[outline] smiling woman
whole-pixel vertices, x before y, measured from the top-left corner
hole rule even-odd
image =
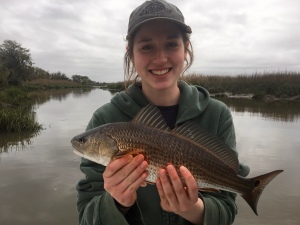
[[[240,175],[247,175],[249,171],[248,167],[238,163],[235,142],[235,133],[231,113],[226,105],[210,97],[208,91],[202,87],[189,85],[180,79],[183,74],[191,65],[194,58],[190,40],[191,28],[185,24],[184,17],[180,10],[174,5],[163,0],[152,0],[145,2],[136,8],[130,15],[127,35],[127,46],[124,61],[125,78],[129,81],[136,80],[126,90],[116,94],[110,102],[100,107],[93,115],[87,127],[87,131],[103,124],[118,122],[128,122],[135,118],[143,107],[150,103],[158,107],[163,117],[167,122],[170,129],[179,129],[182,124],[189,121],[198,128],[202,128],[217,136],[228,146],[227,153],[233,155]],[[78,206],[80,225],[105,224],[115,225],[166,224],[209,224],[213,225],[222,224],[226,225],[233,223],[237,210],[235,203],[235,194],[224,191],[216,193],[208,193],[198,190],[196,180],[191,171],[183,166],[176,168],[171,161],[158,171],[159,177],[154,181],[156,185],[148,185],[142,189],[148,176],[149,159],[141,154],[133,154],[114,159],[104,166],[93,162],[88,159],[82,158],[80,166],[86,177],[77,183],[78,198],[77,205]],[[133,146],[123,146],[127,148],[132,148],[127,152],[138,152]],[[164,148],[156,150],[163,154],[167,154]],[[182,149],[183,157],[188,157],[187,153]],[[220,161],[226,161],[223,156]],[[145,148],[151,148],[150,144]],[[204,158],[204,164],[208,164]],[[118,146],[122,146],[119,142]]]

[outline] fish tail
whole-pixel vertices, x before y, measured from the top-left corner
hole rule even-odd
[[[252,178],[251,179],[253,185],[253,189],[250,191],[241,195],[244,199],[249,205],[257,216],[257,205],[259,198],[262,193],[264,189],[270,181],[283,171],[284,170],[277,170],[263,175],[262,175]]]

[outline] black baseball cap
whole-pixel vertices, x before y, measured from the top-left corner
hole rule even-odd
[[[164,0],[150,0],[145,2],[141,5],[136,8],[131,14],[129,18],[128,30],[126,38],[127,40],[130,39],[131,35],[143,24],[149,21],[157,19],[164,19],[169,20],[175,22],[180,26],[182,27],[185,32],[190,34],[192,32],[191,28],[187,25],[186,25],[184,21],[184,17],[181,11],[174,5]]]

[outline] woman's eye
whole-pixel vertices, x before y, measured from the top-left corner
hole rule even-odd
[[[174,47],[177,47],[178,45],[178,43],[176,42],[171,42],[167,44],[167,47],[172,47],[170,48]]]
[[[151,48],[153,47],[149,45],[145,45],[144,47],[143,45],[141,49],[145,51],[153,49]]]

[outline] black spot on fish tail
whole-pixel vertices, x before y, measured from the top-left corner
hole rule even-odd
[[[259,198],[261,195],[264,189],[270,181],[274,179],[276,176],[282,172],[284,171],[282,170],[277,170],[263,175],[262,175],[252,178],[251,179],[253,186],[252,190],[251,190],[248,192],[241,195],[244,199],[249,205],[257,216],[257,205]]]

